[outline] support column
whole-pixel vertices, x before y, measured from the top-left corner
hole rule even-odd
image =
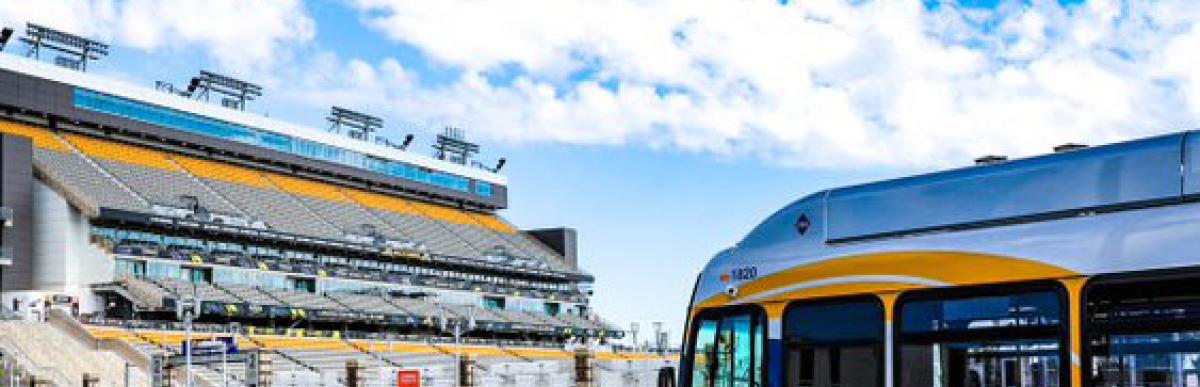
[[[260,351],[258,355],[258,378],[260,387],[271,387],[273,383],[273,361],[274,355],[271,351],[262,352]]]
[[[878,294],[884,308],[885,325],[884,350],[884,367],[885,387],[893,387],[896,379],[894,365],[895,359],[894,355],[897,350],[894,346],[895,342],[894,321],[896,301],[899,293]]]
[[[346,377],[347,387],[359,387],[363,385],[361,378],[361,368],[356,359],[351,359],[346,361]]]
[[[1070,330],[1070,341],[1069,345],[1070,353],[1070,367],[1072,386],[1082,386],[1083,377],[1082,364],[1082,357],[1083,341],[1081,329],[1083,320],[1082,315],[1082,294],[1083,288],[1087,280],[1086,276],[1078,278],[1059,280],[1067,290],[1068,297],[1069,320],[1067,324]]]
[[[171,384],[171,375],[166,367],[166,355],[161,353],[152,355],[150,361],[150,369],[148,373],[151,387],[169,387]]]
[[[459,374],[460,387],[476,387],[475,368],[476,361],[470,354],[464,354],[460,356],[458,368]]]
[[[594,366],[595,358],[593,353],[589,350],[585,348],[579,348],[575,354],[575,371],[576,387],[597,387],[598,385],[594,377]]]

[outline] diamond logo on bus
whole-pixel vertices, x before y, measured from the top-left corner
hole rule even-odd
[[[801,235],[805,235],[808,230],[811,226],[811,222],[806,215],[802,214],[798,219],[795,225],[796,229]]]

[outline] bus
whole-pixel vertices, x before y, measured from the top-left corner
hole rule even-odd
[[[735,246],[717,254],[699,274],[689,308],[678,378],[679,386],[732,387],[1044,387],[1200,386],[1200,132],[1184,132],[1095,147],[1065,146],[1042,156],[1010,160],[993,157],[969,167],[822,191],[797,200],[767,218]]]

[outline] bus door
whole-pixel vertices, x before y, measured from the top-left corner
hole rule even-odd
[[[812,302],[803,301],[789,305],[784,314],[783,336],[785,345],[785,387],[878,387],[883,385],[885,339],[884,312],[882,303],[874,296],[868,297]]]
[[[707,311],[699,315],[692,325],[695,329],[688,353],[689,364],[684,365],[690,369],[684,375],[691,379],[682,381],[681,386],[708,387],[765,387],[763,380],[763,368],[766,327],[765,318],[760,311],[752,311],[746,308],[737,308],[726,312],[718,311]]]
[[[1069,385],[1070,374],[1067,347],[1068,327],[1066,323],[1063,291],[1049,286],[1021,289],[1021,286],[1008,285],[997,290],[954,289],[919,292],[901,297],[898,303],[898,381],[900,387],[1054,387]]]

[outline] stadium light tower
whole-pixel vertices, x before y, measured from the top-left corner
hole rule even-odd
[[[437,136],[436,142],[433,146],[436,158],[461,164],[466,165],[472,156],[479,152],[479,146],[465,140],[465,133],[461,128],[451,127],[446,127],[443,132]]]
[[[262,86],[232,77],[208,71],[202,70],[198,76],[192,78],[183,94],[188,97],[202,98],[207,101],[211,91],[224,96],[221,101],[223,106],[239,110],[245,110],[247,102],[263,95]]]
[[[27,55],[38,59],[43,48],[51,49],[66,55],[57,57],[54,61],[61,66],[86,71],[88,60],[98,60],[108,54],[109,45],[77,35],[32,23],[26,23],[26,36],[20,39],[28,46]]]
[[[329,131],[339,134],[344,128],[350,137],[361,141],[372,142],[375,133],[382,129],[384,123],[383,119],[372,115],[336,106],[332,106],[331,111],[327,119],[331,125]]]

